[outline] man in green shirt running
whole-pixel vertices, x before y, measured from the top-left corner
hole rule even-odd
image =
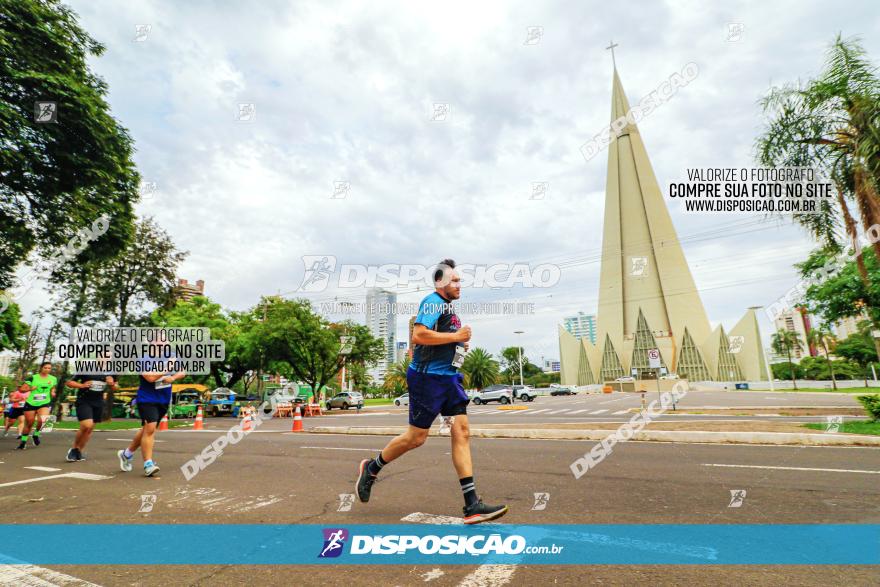
[[[57,378],[51,374],[52,366],[51,362],[41,362],[39,373],[33,375],[22,389],[27,395],[24,408],[25,423],[23,432],[17,450],[24,450],[26,445],[36,417],[38,417],[37,428],[33,436],[34,445],[38,446],[40,442],[40,432],[46,419],[49,415],[52,400],[56,395]]]

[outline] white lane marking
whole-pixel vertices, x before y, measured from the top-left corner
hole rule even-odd
[[[598,405],[603,405],[620,401],[628,400],[629,399],[633,399],[630,397],[624,397],[620,398],[601,402],[600,401]]]
[[[254,510],[263,507],[277,503],[283,500],[283,498],[274,498],[266,501],[258,502],[253,505],[248,505],[244,507],[240,507],[235,510],[237,512],[245,512]]]
[[[459,583],[459,587],[494,587],[504,585],[510,582],[516,570],[516,565],[481,565],[473,572],[468,575]],[[452,525],[463,525],[463,519],[420,512],[415,512],[402,518],[401,521],[429,524]],[[492,522],[486,522],[481,525],[496,525]]]
[[[362,448],[333,447],[313,446],[301,446],[300,449],[311,449],[334,450],[361,451],[377,452],[382,449]]]
[[[629,413],[629,410],[622,410],[618,411],[614,411],[612,415],[620,415]]]
[[[25,564],[18,565],[0,564],[0,585],[15,585],[29,587],[100,587],[96,584],[49,569],[33,565]]]
[[[508,584],[512,579],[517,567],[516,565],[492,564],[486,564],[479,567],[473,572],[465,577],[459,585],[459,587],[494,587]]]
[[[598,410],[591,412],[591,415],[596,415],[608,412],[608,409],[601,409],[599,410]]]
[[[59,468],[40,466],[26,466],[23,468],[28,469],[30,469],[43,472],[52,472],[58,471],[62,470]]]
[[[401,521],[428,524],[453,525],[463,525],[463,519],[449,516],[438,515],[420,512],[414,512],[402,518]]]
[[[550,410],[548,407],[548,409],[544,409],[536,410],[535,411],[529,410],[529,413],[534,414],[551,411]]]
[[[60,474],[10,482],[0,484],[0,487],[5,487],[53,479],[64,478],[70,478],[88,480],[92,481],[109,479],[113,477],[108,476],[76,472]]]
[[[547,415],[550,415],[564,413],[569,411],[569,409],[564,409],[560,410],[557,410],[549,412]]]
[[[589,411],[589,409],[582,409],[580,410],[576,410],[571,412],[572,415],[584,412]]]
[[[752,465],[726,464],[703,464],[703,466],[723,467],[732,468],[750,468],[761,469],[784,470],[801,471],[824,472],[856,473],[865,474],[880,474],[880,470],[857,470],[843,469],[821,468],[794,467],[774,466]]]

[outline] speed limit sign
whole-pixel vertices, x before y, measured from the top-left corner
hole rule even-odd
[[[648,354],[649,368],[655,369],[659,369],[661,365],[659,349],[654,348],[652,349],[648,349]]]

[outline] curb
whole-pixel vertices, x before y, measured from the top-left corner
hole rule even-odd
[[[865,435],[772,432],[727,432],[705,431],[651,431],[643,430],[633,435],[630,440],[645,441],[730,444],[842,446],[880,446],[880,436]],[[471,428],[470,436],[477,438],[499,438],[561,440],[602,440],[616,430],[488,429],[479,429]],[[315,427],[305,431],[321,434],[380,435],[384,436],[401,434],[405,431],[405,427]],[[433,429],[429,431],[429,436],[440,436],[439,431]]]

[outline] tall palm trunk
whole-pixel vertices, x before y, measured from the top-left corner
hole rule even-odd
[[[786,348],[791,376],[793,384],[793,389],[797,391],[796,376],[794,365],[792,362],[791,353],[791,346],[787,344]]]

